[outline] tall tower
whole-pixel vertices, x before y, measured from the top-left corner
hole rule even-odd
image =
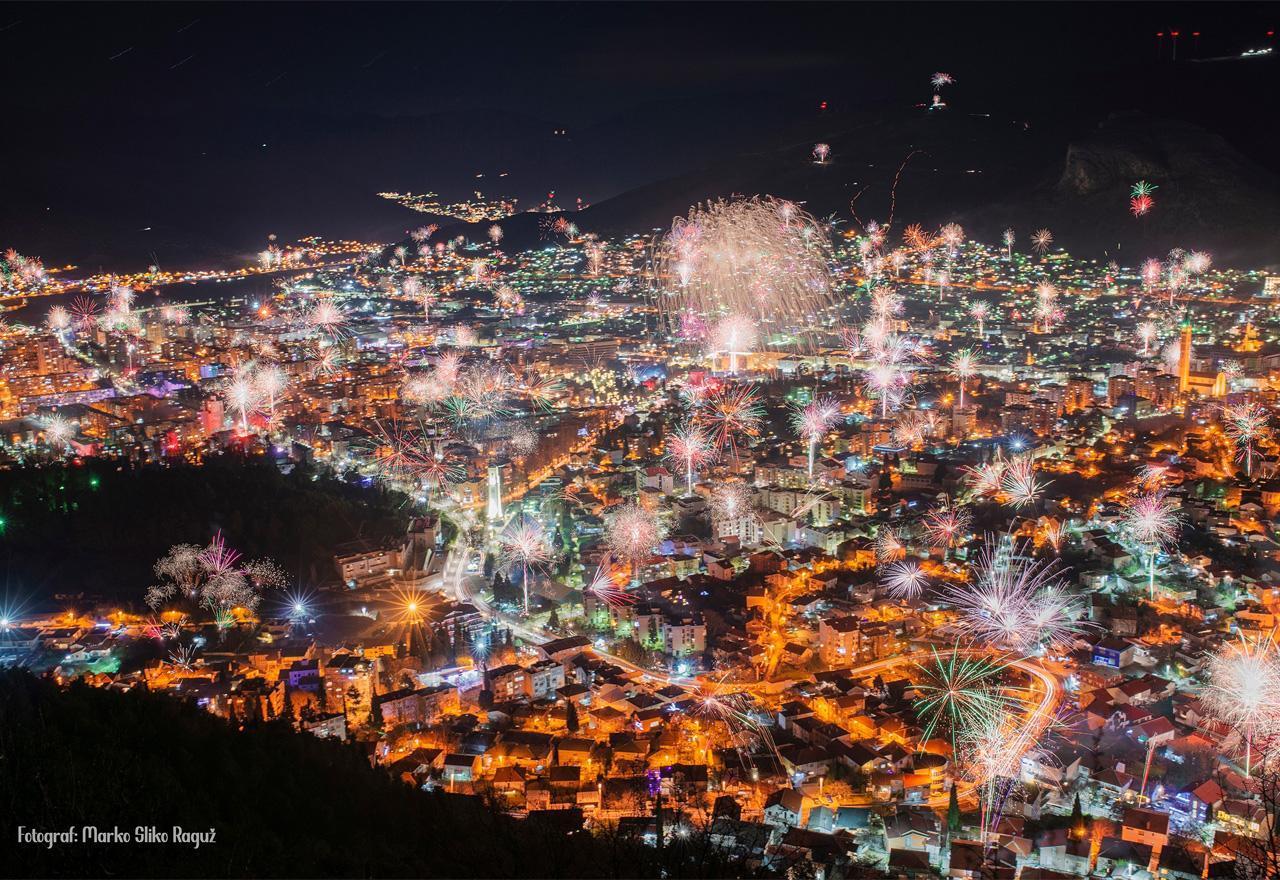
[[[1179,391],[1184,393],[1190,388],[1190,367],[1192,347],[1192,327],[1189,319],[1184,318],[1181,327],[1181,333],[1179,347],[1178,375],[1179,379]]]
[[[488,470],[487,515],[492,522],[503,518],[501,467],[497,465],[490,465]]]

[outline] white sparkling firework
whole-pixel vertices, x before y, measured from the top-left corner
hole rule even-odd
[[[812,339],[811,331],[835,303],[830,277],[831,252],[828,234],[815,219],[790,202],[761,197],[731,201],[716,201],[694,207],[687,217],[677,219],[656,255],[659,304],[673,328],[691,319],[710,325],[730,315],[748,319],[762,338],[790,342]]]
[[[1241,636],[1238,641],[1224,645],[1210,657],[1208,665],[1208,686],[1201,696],[1212,717],[1221,718],[1244,732],[1246,740],[1246,773],[1249,772],[1249,755],[1254,737],[1260,734],[1272,734],[1280,729],[1280,662],[1272,636],[1251,640]]]
[[[887,526],[882,525],[877,532],[874,544],[875,555],[878,562],[883,564],[895,562],[903,559],[906,554],[906,547],[902,540],[895,530]]]
[[[525,612],[529,610],[529,600],[530,572],[542,569],[555,560],[555,554],[545,531],[536,520],[523,516],[506,527],[499,538],[500,564],[509,571],[520,570],[522,574],[522,584]]]
[[[1040,481],[1035,472],[1034,460],[1028,455],[1013,457],[1005,463],[1000,476],[999,498],[1016,509],[1034,505],[1042,494],[1046,484]]]
[[[895,599],[911,601],[919,598],[927,581],[927,577],[917,562],[910,560],[901,560],[884,566],[880,571],[881,582],[887,593]]]
[[[1065,590],[1055,564],[1014,558],[1012,554],[995,551],[989,547],[981,553],[971,572],[971,582],[949,585],[943,595],[959,614],[965,635],[979,642],[1028,653],[1040,646],[1060,647],[1070,644],[1081,629],[1079,600]]]
[[[614,556],[636,565],[648,559],[665,534],[657,518],[650,512],[634,504],[628,504],[621,508],[609,518],[606,528],[606,542]]]

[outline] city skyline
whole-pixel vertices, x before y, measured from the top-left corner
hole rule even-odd
[[[1280,439],[1280,189],[1257,106],[1275,62],[1264,6],[1203,6],[575,5],[93,6],[44,52],[24,43],[4,63],[33,72],[68,63],[18,92],[9,114],[55,136],[77,116],[101,139],[35,149],[0,219],[0,784],[15,876],[536,876],[1256,880],[1276,872],[1280,799]],[[0,13],[0,41],[23,41],[53,10],[29,5]],[[974,42],[1021,41],[1000,59]]]

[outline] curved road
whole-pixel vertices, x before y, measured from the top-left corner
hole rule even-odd
[[[465,584],[467,563],[479,551],[469,546],[463,546],[450,552],[441,573],[428,580],[460,602],[470,603],[485,616],[498,621],[524,639],[534,644],[543,644],[557,637],[541,630],[528,626],[518,618],[495,609],[478,594],[468,591]],[[1027,741],[1033,741],[1039,738],[1052,722],[1063,695],[1058,675],[1029,657],[1010,661],[1005,665],[1019,670],[1039,685],[1040,699],[1034,706],[1028,705],[1026,719]],[[705,686],[713,683],[702,677],[679,677],[645,668],[593,647],[593,652],[615,664],[661,684],[687,685],[692,682]],[[869,677],[905,664],[923,663],[933,658],[932,651],[918,651],[878,660],[850,669],[850,674],[860,678]],[[982,781],[976,780],[958,780],[958,797],[968,797]],[[970,657],[990,657],[997,652],[981,648],[960,648],[957,652]],[[767,681],[730,686],[729,688],[758,694],[762,687],[771,683]],[[934,807],[945,807],[950,797],[948,792],[930,798],[925,804]]]

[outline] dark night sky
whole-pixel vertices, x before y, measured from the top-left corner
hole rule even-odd
[[[927,101],[929,74],[942,69],[956,75],[955,97],[986,108],[1053,115],[1135,106],[1184,115],[1222,131],[1247,152],[1264,159],[1255,103],[1270,87],[1218,89],[1212,76],[1172,87],[1168,66],[1156,63],[1156,30],[1181,29],[1180,55],[1215,56],[1265,44],[1276,6],[1216,4],[676,4],[429,3],[125,4],[0,5],[0,67],[4,72],[6,199],[0,209],[0,244],[59,260],[139,263],[149,252],[174,260],[256,250],[267,233],[371,236],[405,228],[413,220],[372,195],[380,189],[435,190],[459,198],[476,186],[531,202],[552,188],[565,206],[578,197],[597,202],[630,187],[707,164],[718,155],[764,149],[778,133],[814,120],[824,99],[832,117]]]

